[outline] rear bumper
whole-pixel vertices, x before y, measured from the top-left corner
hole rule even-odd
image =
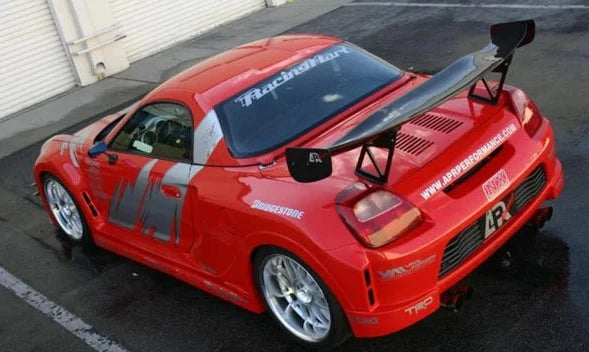
[[[346,311],[355,337],[374,337],[389,334],[407,327],[423,319],[436,311],[440,306],[440,295],[458,283],[500,248],[525,224],[529,221],[545,201],[556,198],[560,193],[564,185],[564,177],[561,163],[556,157],[551,129],[547,123],[542,151],[535,154],[535,160],[527,165],[522,174],[527,175],[540,166],[545,170],[546,183],[543,189],[515,215],[470,254],[456,267],[440,278],[438,277],[445,245],[458,233],[440,236],[434,241],[423,241],[419,250],[411,251],[406,255],[400,255],[401,249],[397,248],[395,252],[389,251],[379,255],[371,254],[377,260],[371,260],[373,279],[371,286],[375,293],[375,302],[372,308],[365,311]],[[381,270],[386,257],[394,257],[388,265],[389,271]],[[392,300],[390,295],[396,295]]]

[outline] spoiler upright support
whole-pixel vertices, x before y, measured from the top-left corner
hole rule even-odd
[[[535,24],[533,20],[493,24],[490,29],[491,42],[486,46],[457,60],[418,86],[397,99],[384,106],[360,123],[348,133],[331,145],[322,149],[296,148],[287,148],[286,152],[287,166],[292,177],[299,182],[313,182],[328,177],[332,171],[331,156],[362,146],[362,150],[356,168],[356,174],[370,181],[383,184],[388,181],[397,132],[403,124],[445,102],[469,87],[469,97],[491,104],[496,104],[500,96],[513,55],[516,49],[531,42],[535,35]],[[389,154],[383,170],[378,164],[370,151],[370,147],[379,147],[388,149]],[[502,75],[499,84],[492,88],[484,78],[488,72],[498,72]],[[362,170],[362,163],[367,155],[375,168],[376,175]],[[475,86],[480,79],[490,96],[484,97],[475,94]]]
[[[378,184],[385,184],[387,181],[389,176],[396,144],[397,136],[400,127],[378,137],[373,141],[363,144],[356,166],[355,173],[359,176]],[[371,150],[372,147],[377,148],[386,149],[387,153],[386,161],[384,167],[378,163]],[[368,156],[372,165],[376,172],[377,173],[372,173],[364,169],[364,161],[366,156]]]
[[[475,92],[477,86],[477,82],[474,83],[469,90],[468,98],[472,99],[477,100],[487,104],[496,105],[498,104],[501,94],[511,62],[513,58],[513,54],[506,59],[496,68],[491,72],[499,72],[501,76],[499,81],[495,87],[491,87],[485,77],[481,77],[479,81],[481,81],[488,95],[486,96],[480,95]]]

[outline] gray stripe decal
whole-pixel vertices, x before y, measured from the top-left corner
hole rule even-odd
[[[153,159],[142,168],[133,185],[123,180],[118,182],[109,208],[109,222],[131,229],[139,223],[141,233],[146,236],[152,233],[154,238],[169,242],[173,240],[177,246],[180,240],[181,220],[182,212],[189,182],[203,169],[203,165],[193,165],[178,163],[171,167],[162,178],[150,178],[150,173],[158,159]],[[223,136],[216,112],[212,109],[203,119],[194,131],[193,145],[193,157],[194,163],[205,164]],[[162,184],[174,186],[180,190],[180,198],[172,198],[163,194],[160,189]]]
[[[174,238],[175,245],[179,244],[182,212],[187,189],[187,180],[189,180],[190,168],[190,164],[177,163],[168,170],[162,179],[152,180],[148,184],[139,219],[141,226],[141,231],[144,235],[148,235],[153,231],[153,237],[163,241],[169,242]],[[177,187],[180,191],[180,198],[172,198],[163,194],[160,188],[162,184],[165,184]]]
[[[193,159],[195,164],[206,164],[210,156],[223,136],[220,126],[217,114],[216,114],[215,110],[211,110],[202,120],[196,128],[195,127],[193,142]]]
[[[60,148],[60,153],[63,157],[66,149],[68,149],[69,156],[72,163],[76,168],[79,168],[79,164],[77,156],[78,151],[85,139],[89,136],[90,132],[89,130],[83,130],[82,132],[76,135],[73,135],[70,141],[63,141]]]
[[[136,179],[134,184],[132,185],[123,180],[120,180],[117,185],[111,201],[109,212],[109,222],[131,229],[135,228],[137,214],[141,205],[142,197],[148,185],[150,173],[157,160],[153,159],[143,166]]]
[[[134,230],[139,223],[139,230],[143,235],[148,236],[153,233],[153,237],[163,241],[169,242],[173,241],[176,246],[180,240],[181,218],[189,182],[203,168],[202,166],[179,163],[174,164],[161,178],[150,177],[150,173],[158,160],[154,159],[143,166],[133,185],[121,179],[117,184],[111,202],[109,212],[109,222]],[[174,186],[180,190],[180,198],[172,198],[163,194],[161,190],[162,184]]]
[[[77,159],[76,152],[77,146],[72,142],[70,142],[69,147],[69,152],[70,158],[73,164],[76,168],[79,168],[79,164]]]

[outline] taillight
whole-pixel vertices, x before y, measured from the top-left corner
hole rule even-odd
[[[529,136],[534,136],[542,122],[542,118],[536,105],[526,95],[522,90],[518,89],[510,89],[511,104],[513,111],[520,120],[524,129]]]
[[[365,245],[369,247],[380,247],[393,241],[423,221],[422,215],[419,209],[406,200],[388,191],[381,189],[370,189],[362,183],[357,183],[343,190],[336,198],[336,208],[338,213],[351,232]]]

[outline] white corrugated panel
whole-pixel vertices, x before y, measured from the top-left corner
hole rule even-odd
[[[65,91],[75,86],[75,80],[58,34],[46,0],[0,0],[0,75],[0,119],[8,115]]]
[[[265,0],[124,0],[108,0],[111,10],[116,22],[124,25],[123,33],[128,36],[121,41],[126,51],[129,61],[135,61],[164,49],[176,43],[196,36],[214,27],[243,16],[265,7]]]

